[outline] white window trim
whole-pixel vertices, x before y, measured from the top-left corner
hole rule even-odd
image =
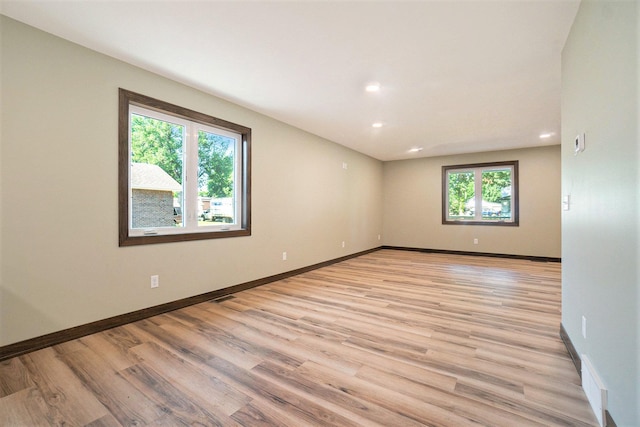
[[[237,184],[240,178],[242,151],[242,134],[188,120],[178,117],[132,104],[129,109],[129,156],[131,156],[131,118],[134,114],[183,126],[184,130],[183,139],[183,155],[182,214],[183,226],[176,227],[133,228],[132,207],[132,195],[131,180],[129,179],[128,189],[129,195],[129,235],[133,237],[153,235],[163,235],[220,231],[239,230],[241,226],[239,220],[242,209],[242,201],[237,196]],[[199,130],[231,138],[235,141],[234,146],[234,222],[227,224],[216,224],[198,225],[198,184],[197,180],[198,172],[198,134]],[[131,177],[131,169],[129,169],[129,177]]]

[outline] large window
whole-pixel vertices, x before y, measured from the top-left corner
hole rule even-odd
[[[120,246],[250,235],[250,147],[251,129],[216,118],[125,90],[120,88],[119,135],[119,240]]]
[[[518,226],[518,161],[448,166],[443,166],[442,171],[443,190],[442,211],[442,224],[508,225],[513,226]]]

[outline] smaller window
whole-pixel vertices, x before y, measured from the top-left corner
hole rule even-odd
[[[515,226],[519,224],[518,211],[518,161],[447,166],[442,167],[442,224],[452,224],[497,225]]]

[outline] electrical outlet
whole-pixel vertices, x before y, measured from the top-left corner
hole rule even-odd
[[[287,260],[287,252],[282,252],[282,260],[285,261]]]
[[[381,236],[379,233],[377,237],[379,241],[380,239],[381,241]]]
[[[345,241],[342,241],[342,248],[345,248]]]
[[[157,275],[152,275],[151,278],[151,285],[150,283],[151,288],[158,288],[159,286],[159,276]]]
[[[473,243],[477,245],[479,243],[479,239],[478,238],[474,238],[473,241]]]
[[[582,319],[582,334],[584,339],[586,339],[586,331],[587,321],[585,316],[583,314]]]

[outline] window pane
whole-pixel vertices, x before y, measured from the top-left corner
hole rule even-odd
[[[225,223],[236,223],[234,184],[236,157],[236,139],[231,137],[205,131],[199,129],[198,134],[198,190],[200,210],[198,226],[217,225]]]
[[[486,170],[482,172],[482,220],[511,220],[511,195],[512,175],[510,167],[505,169]]]
[[[131,228],[138,228],[181,227],[183,223],[182,219],[183,145],[185,131],[184,126],[136,114],[131,114],[130,156],[131,214]]]
[[[448,216],[450,220],[467,219],[473,219],[475,212],[475,204],[474,200],[475,192],[475,180],[473,171],[467,171],[463,172],[448,172]]]

